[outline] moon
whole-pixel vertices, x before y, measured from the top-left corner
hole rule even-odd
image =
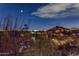
[[[22,13],[25,11],[21,10],[21,14]]]

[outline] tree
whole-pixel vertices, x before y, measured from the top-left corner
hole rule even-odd
[[[26,31],[28,30],[28,25],[26,24],[24,24],[24,28],[21,30]]]

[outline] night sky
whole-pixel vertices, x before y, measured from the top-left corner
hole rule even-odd
[[[66,17],[53,17],[49,18],[49,17],[44,18],[46,17],[41,17],[33,15],[32,14],[32,13],[37,11],[38,9],[47,5],[49,4],[39,3],[31,3],[27,4],[29,3],[22,4],[18,3],[20,4],[12,4],[14,3],[10,4],[12,3],[8,4],[2,4],[4,3],[0,4],[0,21],[1,25],[4,23],[2,23],[4,20],[4,18],[9,16],[12,21],[12,25],[11,23],[12,27],[13,27],[15,23],[16,17],[18,17],[17,25],[17,29],[22,29],[24,24],[27,24],[29,26],[29,30],[46,30],[51,28],[55,26],[71,27],[78,27],[79,29],[79,16],[74,16],[74,15]]]

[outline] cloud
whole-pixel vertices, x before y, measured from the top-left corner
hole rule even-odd
[[[36,10],[38,11],[36,11],[31,14],[33,15],[44,18],[49,18],[60,17],[64,17],[75,16],[79,16],[79,4],[77,3],[52,3],[54,4],[49,4],[41,7]]]

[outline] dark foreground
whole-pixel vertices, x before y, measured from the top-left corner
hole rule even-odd
[[[74,31],[68,31],[66,28],[66,30],[62,28],[59,29],[59,28],[56,29],[55,27],[55,30],[41,31],[34,32],[33,30],[33,32],[27,31],[0,31],[0,55],[3,56],[79,56],[79,35],[78,30]]]

